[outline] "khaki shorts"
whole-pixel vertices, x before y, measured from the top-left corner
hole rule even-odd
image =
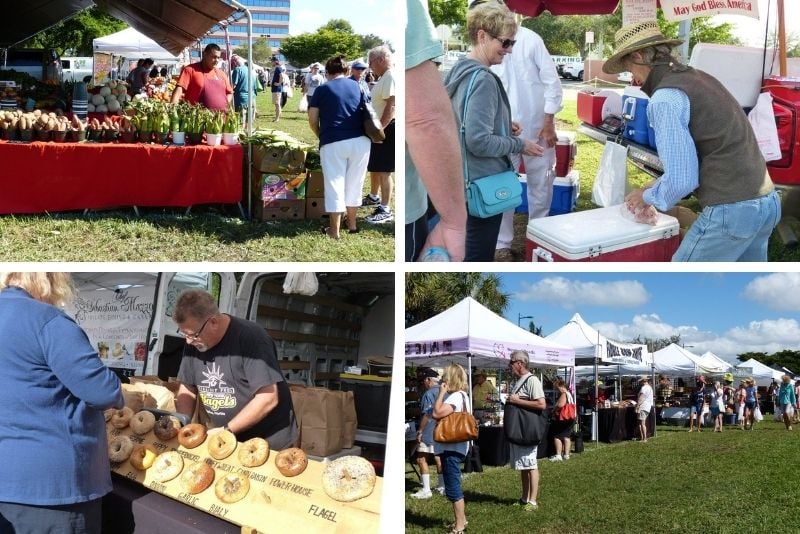
[[[281,97],[282,93],[280,92],[273,92],[272,94],[271,92],[272,98],[273,105],[274,104],[280,104],[281,102]]]
[[[418,453],[423,454],[434,454],[434,445],[432,444],[427,444],[423,442],[419,442],[417,447]]]

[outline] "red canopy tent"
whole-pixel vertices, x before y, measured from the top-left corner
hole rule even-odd
[[[506,0],[506,3],[510,10],[520,14],[535,17],[548,10],[552,15],[596,15],[613,13],[619,4],[619,0]]]

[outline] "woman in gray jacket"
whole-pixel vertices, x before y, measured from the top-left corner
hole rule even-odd
[[[513,14],[501,3],[489,2],[470,9],[467,16],[467,29],[472,45],[472,51],[456,63],[444,81],[453,106],[458,127],[465,126],[466,159],[470,181],[507,170],[511,165],[508,155],[512,153],[520,153],[531,156],[541,156],[544,149],[533,141],[520,138],[521,126],[512,120],[508,98],[499,78],[489,70],[489,66],[501,63],[505,55],[511,53],[517,28]],[[468,214],[467,227],[465,261],[493,261],[502,213],[488,218],[479,218]],[[464,106],[470,79],[478,71],[471,89],[466,116]]]

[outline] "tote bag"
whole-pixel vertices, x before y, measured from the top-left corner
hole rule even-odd
[[[531,446],[536,445],[545,438],[547,430],[547,422],[541,410],[528,410],[515,405],[507,404],[504,407],[504,433],[508,441],[515,444],[523,446]],[[514,394],[518,393],[524,384],[522,384]]]
[[[434,431],[434,441],[441,443],[457,443],[467,441],[478,438],[478,432],[477,423],[473,415],[467,411],[466,401],[466,397],[462,391],[462,412],[453,412],[437,422]]]
[[[627,147],[607,140],[605,145],[600,164],[594,183],[592,191],[592,201],[600,207],[607,207],[624,203],[627,181]]]

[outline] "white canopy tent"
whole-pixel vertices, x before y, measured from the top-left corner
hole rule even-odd
[[[701,360],[700,356],[694,354],[679,345],[673,343],[653,353],[655,370],[660,373],[682,376],[693,376],[708,373],[715,373],[714,369],[703,366]]]
[[[707,351],[699,357],[702,366],[709,369],[713,369],[712,373],[716,374],[728,372],[733,366],[733,365],[723,360],[710,351]]]
[[[610,340],[583,320],[577,312],[568,323],[546,337],[550,341],[568,346],[575,349],[576,363],[595,363],[595,357],[600,365],[628,365],[649,370],[652,363],[652,356],[645,345],[623,343]]]
[[[769,386],[773,379],[774,379],[780,383],[781,377],[787,373],[775,370],[755,359],[751,358],[737,366],[737,368],[748,368],[752,370],[749,375],[753,378],[757,386]]]
[[[105,53],[132,59],[151,58],[155,61],[161,63],[178,61],[178,57],[163,48],[154,41],[133,28],[130,27],[112,34],[92,40],[94,53]]]

